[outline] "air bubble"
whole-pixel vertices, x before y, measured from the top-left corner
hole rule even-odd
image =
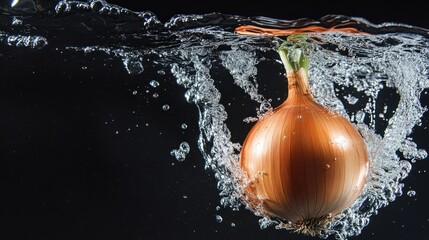
[[[407,193],[408,196],[410,197],[414,197],[416,195],[416,191],[412,190],[409,190]]]
[[[158,87],[159,86],[159,82],[155,80],[151,80],[150,83],[150,85],[154,88]]]
[[[170,108],[171,107],[167,104],[164,104],[162,107],[162,108],[164,111],[168,111]]]
[[[353,96],[350,94],[348,94],[348,95],[344,97],[348,102],[349,104],[353,105],[357,103],[359,99],[358,98]]]
[[[124,59],[123,58],[123,62],[128,73],[131,74],[139,74],[143,73],[144,69],[144,68],[141,62],[137,59],[132,58],[128,57]]]
[[[215,218],[217,223],[222,223],[223,219],[220,215],[216,215]]]
[[[363,123],[365,118],[365,112],[361,111],[359,111],[356,113],[355,120],[356,118],[356,122],[361,123]]]
[[[187,127],[187,124],[183,123],[181,126],[182,129],[187,129],[188,125]]]
[[[170,155],[175,157],[177,161],[182,162],[185,160],[187,155],[190,151],[190,147],[188,143],[186,142],[182,142],[179,146],[179,148],[177,149],[173,149],[170,153]]]
[[[266,114],[272,111],[273,109],[271,105],[269,100],[265,100],[261,102],[258,113],[258,117],[262,117]]]

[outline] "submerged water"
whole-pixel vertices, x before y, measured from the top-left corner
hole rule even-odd
[[[284,77],[284,70],[276,51],[284,38],[271,36],[249,36],[236,33],[234,28],[244,25],[283,29],[299,28],[309,26],[335,27],[339,24],[356,29],[362,33],[324,32],[308,33],[311,44],[310,53],[309,80],[316,101],[348,118],[361,132],[367,144],[370,157],[370,173],[363,192],[353,205],[340,214],[319,237],[326,238],[330,236],[343,239],[359,235],[381,209],[392,203],[408,189],[407,195],[412,197],[419,193],[404,187],[404,181],[409,175],[414,163],[427,158],[427,148],[415,139],[427,137],[428,124],[424,117],[427,107],[422,99],[427,99],[429,84],[429,30],[400,24],[374,25],[362,19],[339,16],[327,16],[318,21],[306,19],[290,21],[260,17],[252,18],[219,14],[197,15],[177,15],[165,23],[161,23],[152,12],[135,12],[100,1],[63,1],[43,12],[43,18],[12,8],[2,8],[0,30],[0,43],[2,48],[17,49],[31,49],[32,55],[47,54],[61,58],[61,54],[74,54],[79,58],[87,59],[80,70],[85,71],[91,67],[91,62],[120,61],[131,80],[119,79],[114,81],[128,81],[143,80],[141,84],[129,84],[128,94],[141,103],[144,116],[155,116],[138,119],[136,124],[127,129],[115,129],[112,116],[106,123],[114,133],[118,135],[144,127],[158,126],[159,117],[173,119],[174,124],[184,118],[175,108],[178,102],[187,102],[189,107],[197,108],[198,118],[181,121],[174,127],[180,132],[197,131],[197,139],[173,139],[176,145],[166,153],[179,164],[191,160],[189,155],[192,150],[198,148],[200,153],[191,157],[204,162],[206,171],[215,179],[219,196],[217,207],[222,206],[232,211],[250,211],[242,201],[243,188],[239,168],[239,156],[241,145],[250,127],[260,117],[282,103],[286,97],[287,82]],[[281,221],[254,211],[254,221],[259,223],[260,228],[281,228]],[[142,146],[142,152],[158,150],[153,147],[163,142],[152,142]],[[221,215],[216,215],[214,221],[221,223],[226,221]],[[158,151],[155,155],[165,156],[165,152]],[[142,175],[151,169],[140,169]],[[159,116],[158,109],[166,114]],[[237,224],[231,221],[231,228]]]

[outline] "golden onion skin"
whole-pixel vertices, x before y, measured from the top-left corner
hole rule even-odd
[[[248,199],[262,199],[262,206],[265,212],[271,215],[297,224],[314,219],[322,219],[328,216],[335,216],[354,202],[361,192],[366,181],[369,163],[366,145],[361,135],[349,121],[338,114],[328,110],[314,101],[309,91],[306,71],[302,69],[298,71],[288,72],[288,83],[289,87],[287,100],[270,114],[260,119],[251,129],[243,144],[240,159],[240,166],[252,181],[245,191]],[[256,205],[256,202],[248,202],[248,205]]]

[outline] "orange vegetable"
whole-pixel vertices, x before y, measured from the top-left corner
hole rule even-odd
[[[252,180],[245,190],[247,204],[252,208],[262,207],[263,212],[269,216],[282,219],[285,223],[285,227],[305,234],[316,235],[330,221],[338,214],[353,203],[362,191],[367,177],[369,160],[366,145],[361,135],[347,119],[325,108],[314,101],[308,83],[308,58],[305,52],[305,40],[289,40],[279,48],[279,53],[287,71],[288,87],[288,96],[285,102],[257,122],[249,132],[243,144],[240,161],[240,166]]]

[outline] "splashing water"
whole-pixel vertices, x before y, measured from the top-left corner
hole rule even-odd
[[[411,169],[410,159],[426,159],[427,153],[416,145],[409,136],[416,125],[420,124],[425,108],[421,106],[419,99],[423,90],[429,87],[428,76],[428,54],[425,50],[429,46],[427,40],[423,36],[403,34],[387,34],[374,36],[366,35],[355,35],[340,33],[311,34],[318,42],[314,44],[310,66],[310,88],[315,89],[314,94],[316,101],[352,120],[362,133],[368,146],[371,162],[371,168],[367,183],[363,193],[350,208],[345,210],[326,232],[321,233],[320,237],[326,237],[330,234],[334,234],[340,239],[359,234],[369,222],[370,216],[377,213],[378,209],[387,205],[401,195],[403,184],[399,182],[406,177]],[[188,89],[187,100],[199,105],[201,120],[199,146],[206,160],[206,167],[216,172],[222,205],[239,208],[242,195],[242,184],[235,175],[239,170],[237,165],[240,145],[231,141],[231,132],[225,124],[227,116],[224,105],[220,104],[221,95],[214,86],[210,71],[214,54],[205,48],[195,47],[195,49],[180,52],[184,65],[174,64],[172,71],[178,82]],[[257,73],[257,65],[266,59],[256,57],[256,53],[260,54],[261,48],[256,48],[249,52],[249,45],[244,44],[239,47],[233,47],[218,54],[222,65],[229,70],[235,84],[241,88],[254,101],[261,104],[262,111],[258,109],[255,114],[259,116],[272,107],[265,107],[268,101],[258,92]],[[275,224],[281,229],[280,222],[265,216],[260,221],[261,229]],[[378,103],[387,94],[398,94],[399,102]],[[387,110],[384,114],[390,118],[378,117],[380,106]],[[190,65],[194,67],[194,71],[185,70]],[[398,155],[398,150],[405,156],[401,159]],[[347,98],[355,97],[352,103]],[[346,107],[354,104],[354,108]]]
[[[370,217],[402,195],[404,184],[400,182],[408,176],[413,162],[427,158],[427,153],[413,140],[413,130],[422,125],[422,118],[427,109],[419,100],[429,86],[429,35],[427,30],[399,24],[372,25],[364,20],[337,16],[327,16],[319,22],[309,20],[297,22],[258,18],[242,18],[219,14],[199,15],[178,15],[163,25],[149,12],[136,13],[101,1],[78,2],[72,1],[62,1],[54,8],[57,16],[73,13],[91,16],[106,20],[110,24],[102,25],[88,25],[82,30],[79,24],[70,26],[79,30],[92,32],[109,31],[117,33],[118,37],[98,38],[102,41],[89,40],[83,44],[63,39],[58,26],[49,25],[53,35],[42,36],[36,32],[30,36],[18,30],[26,24],[31,24],[31,19],[20,19],[21,23],[17,24],[15,19],[8,24],[19,25],[9,32],[4,31],[4,24],[0,25],[0,44],[16,47],[28,47],[38,49],[53,47],[82,54],[101,53],[121,60],[129,75],[142,75],[149,69],[157,69],[160,76],[171,74],[178,85],[185,90],[184,96],[187,102],[197,107],[199,115],[198,121],[199,135],[197,144],[205,163],[205,168],[214,174],[221,199],[220,204],[233,210],[246,210],[243,201],[243,189],[247,182],[239,166],[239,155],[242,141],[253,122],[280,104],[285,97],[286,83],[276,50],[283,39],[269,36],[246,36],[235,33],[234,28],[240,24],[250,23],[262,27],[267,26],[288,29],[295,27],[313,25],[332,27],[339,22],[362,33],[332,32],[318,32],[308,33],[311,40],[309,75],[310,86],[317,102],[339,113],[356,125],[367,143],[371,163],[369,176],[364,191],[354,204],[338,216],[319,236],[323,238],[333,235],[340,240],[359,235],[364,227],[369,224]],[[255,209],[261,229],[271,226],[282,229],[282,222]],[[187,142],[178,140],[179,148],[171,150],[171,155],[181,162],[186,160],[191,147]],[[128,27],[118,28],[110,19],[119,19],[129,23]],[[158,80],[150,80],[149,88],[158,90],[163,86]],[[169,103],[162,106],[163,111],[171,111]],[[43,24],[37,23],[33,29],[43,29]],[[216,221],[220,223],[225,220],[216,214]],[[153,99],[161,99],[160,95],[154,92]],[[181,129],[187,129],[188,125],[182,124]],[[408,196],[417,195],[413,190]]]

